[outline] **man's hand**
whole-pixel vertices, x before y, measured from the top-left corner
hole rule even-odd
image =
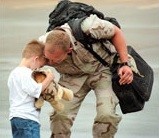
[[[133,74],[132,70],[129,66],[125,65],[126,66],[121,66],[123,67],[119,68],[118,74],[120,78],[119,83],[121,84],[119,85],[130,84],[133,80]]]

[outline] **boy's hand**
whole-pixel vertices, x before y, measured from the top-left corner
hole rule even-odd
[[[49,69],[46,73],[46,78],[51,81],[55,78],[51,70]]]

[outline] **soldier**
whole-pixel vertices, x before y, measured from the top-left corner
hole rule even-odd
[[[74,99],[70,102],[65,102],[65,109],[62,111],[53,113],[50,118],[51,120],[51,124],[52,138],[70,138],[71,132],[71,128],[78,112],[81,104],[88,93],[92,90],[94,91],[96,98],[96,108],[97,114],[94,120],[93,129],[93,138],[113,138],[117,130],[117,127],[121,119],[120,115],[116,114],[115,108],[118,103],[118,99],[114,93],[112,89],[111,75],[110,68],[104,66],[88,51],[85,48],[81,43],[76,40],[72,34],[71,29],[67,23],[51,31],[40,37],[39,39],[45,43],[45,47],[44,54],[49,60],[48,66],[49,65],[55,68],[60,74],[60,78],[59,83],[64,86],[74,91]],[[120,78],[119,83],[122,85],[131,83],[133,79],[133,75],[132,70],[128,65],[129,60],[127,51],[126,44],[123,34],[121,30],[111,23],[105,20],[100,19],[95,15],[89,15],[81,24],[82,31],[88,35],[96,39],[105,39],[103,45],[107,47],[112,53],[116,51],[119,53],[121,63],[121,67],[119,69],[119,74]],[[93,46],[94,51],[98,53],[103,59],[110,64],[112,63],[113,55],[111,56],[104,50],[100,43],[94,43]],[[107,40],[110,39],[111,43]]]

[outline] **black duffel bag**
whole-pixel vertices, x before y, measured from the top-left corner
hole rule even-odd
[[[140,111],[141,110],[143,109],[145,102],[149,100],[151,94],[153,82],[154,80],[154,76],[152,68],[148,65],[138,53],[130,46],[128,46],[128,53],[133,57],[135,61],[140,74],[134,73],[133,71],[134,77],[134,78],[131,84],[120,85],[119,82],[118,70],[120,66],[120,65],[118,62],[117,64],[118,56],[117,54],[114,58],[114,61],[111,67],[112,77],[112,85],[113,89],[119,100],[120,107],[123,114]]]

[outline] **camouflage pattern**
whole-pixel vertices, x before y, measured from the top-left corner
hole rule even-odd
[[[52,138],[70,138],[70,134],[71,134],[70,128],[71,128],[75,119],[81,104],[85,97],[91,89],[93,89],[97,99],[96,104],[97,115],[94,121],[93,130],[93,134],[94,138],[112,138],[117,130],[118,123],[120,122],[121,118],[119,115],[115,114],[115,108],[118,102],[118,100],[111,88],[111,76],[109,72],[110,71],[103,70],[99,71],[99,72],[89,76],[84,83],[82,87],[77,88],[81,90],[77,91],[74,88],[74,98],[72,101],[68,102],[62,101],[65,106],[64,110],[61,112],[55,112],[50,116],[51,124]]]
[[[63,110],[64,106],[60,101],[62,99],[67,100],[65,101],[69,101],[73,99],[73,92],[70,90],[61,86],[54,81],[52,81],[47,87],[44,91],[43,94],[42,92],[39,98],[35,100],[35,106],[37,109],[41,109],[42,105],[43,107],[44,101],[44,100],[50,103],[51,105],[54,109],[55,110],[59,111]],[[32,76],[36,82],[41,83],[43,82],[46,77],[46,72],[49,70],[40,69],[38,70],[34,70],[32,74]]]
[[[122,117],[115,113],[116,106],[118,103],[118,99],[114,93],[112,89],[111,74],[108,67],[105,67],[98,61],[86,50],[82,44],[76,41],[72,34],[69,26],[66,24],[60,27],[65,30],[70,37],[72,43],[73,49],[72,53],[69,55],[67,59],[60,64],[53,67],[60,73],[61,77],[59,83],[64,86],[70,89],[74,92],[74,98],[71,102],[62,101],[65,106],[64,110],[60,112],[55,112],[50,116],[51,124],[51,129],[52,133],[51,138],[70,138],[71,132],[70,128],[71,128],[75,119],[82,102],[87,94],[92,90],[93,90],[96,97],[96,108],[97,114],[94,121],[93,130],[92,128],[94,138],[113,138],[117,130],[118,125]],[[93,37],[98,39],[103,38],[110,39],[114,34],[114,28],[112,24],[106,21],[103,21],[95,16],[96,15],[92,15],[82,22],[82,27],[83,31],[87,34],[91,34]],[[93,49],[104,59],[111,65],[114,54],[110,56],[103,48],[103,46],[107,47],[112,53],[116,52],[114,47],[109,41],[105,41],[102,46],[99,42],[93,45]]]

